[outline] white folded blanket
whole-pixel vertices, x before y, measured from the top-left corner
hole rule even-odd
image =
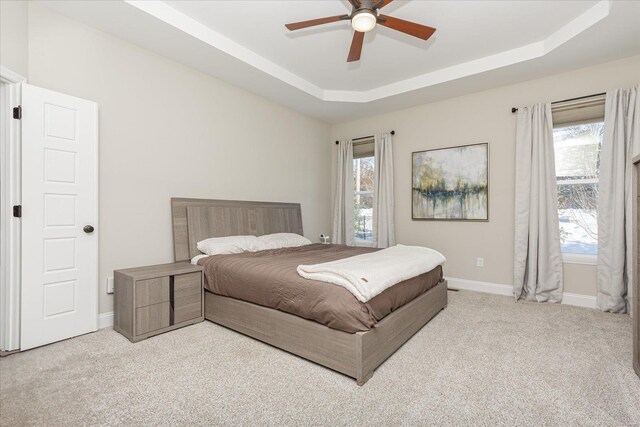
[[[400,282],[414,277],[432,270],[447,260],[440,252],[429,248],[413,246],[397,245],[396,246],[370,253],[355,256],[330,262],[312,265],[299,265],[296,270],[300,276],[309,279],[327,282],[346,288],[361,302],[366,302],[390,287]]]

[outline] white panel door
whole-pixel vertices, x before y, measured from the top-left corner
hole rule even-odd
[[[22,96],[22,272],[21,350],[24,350],[97,330],[98,291],[98,231],[97,190],[98,186],[97,105],[92,102],[29,85],[23,83]]]

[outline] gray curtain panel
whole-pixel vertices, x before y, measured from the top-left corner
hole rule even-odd
[[[354,206],[353,154],[353,144],[351,140],[343,140],[338,144],[336,184],[333,208],[332,235],[332,243],[353,245],[355,241]]]
[[[632,257],[632,157],[640,151],[640,108],[639,87],[620,89],[606,93],[604,137],[600,159],[598,218],[597,296],[597,303],[601,310],[625,314],[629,309],[628,286],[631,279],[633,262]]]
[[[551,105],[547,103],[519,108],[517,115],[516,156],[515,234],[514,275],[514,298],[543,302],[562,302],[563,283],[562,258],[560,244],[557,191],[554,153]]]
[[[390,133],[385,133],[380,135],[375,135],[374,146],[375,159],[374,180],[374,186],[373,213],[372,217],[373,225],[373,247],[384,248],[396,245],[395,234],[394,197],[393,168],[393,156],[392,137]]]

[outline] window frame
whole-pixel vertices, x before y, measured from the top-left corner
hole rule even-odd
[[[603,123],[604,127],[604,97],[600,96],[595,96],[578,103],[571,105],[561,104],[552,108],[553,114],[559,111],[563,113],[570,112],[575,112],[583,109],[583,118],[578,114],[574,114],[574,120],[567,122],[553,123],[553,130],[572,126],[576,126],[584,124]],[[598,254],[585,254],[566,252],[561,251],[563,262],[568,264],[597,265]],[[595,178],[589,178],[566,181],[561,184],[558,183],[558,178],[556,174],[556,186],[586,183],[594,183]],[[594,115],[594,109],[601,107],[602,109],[601,114]],[[599,184],[599,177],[597,181]]]
[[[371,158],[373,162],[374,172],[376,166],[373,142],[373,139],[364,141],[358,143],[358,145],[364,145],[367,150],[365,151],[361,151],[358,156],[353,158],[355,168],[355,162],[362,159]],[[354,232],[354,246],[361,247],[373,247],[373,226],[373,222],[371,227],[372,235],[372,240],[360,239],[355,236],[355,229]],[[354,219],[355,217],[355,202],[356,196],[367,195],[371,195],[373,200],[375,197],[375,190],[363,191],[353,190],[353,205]],[[358,183],[354,181],[355,187],[359,189]]]
[[[573,264],[590,265],[597,265],[597,254],[584,254],[574,253],[562,252],[563,263]]]

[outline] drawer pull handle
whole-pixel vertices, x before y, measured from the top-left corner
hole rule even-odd
[[[174,314],[175,296],[175,291],[174,293],[175,287],[175,276],[171,275],[169,279],[169,289],[170,311],[170,326],[175,324],[174,323],[175,313]]]

